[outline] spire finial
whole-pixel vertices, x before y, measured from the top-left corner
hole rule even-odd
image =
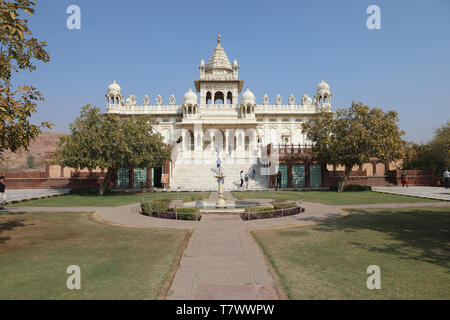
[[[221,36],[219,32],[217,42],[219,45],[221,42]]]

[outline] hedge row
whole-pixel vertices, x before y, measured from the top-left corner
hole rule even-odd
[[[276,218],[286,216],[295,215],[304,212],[304,208],[297,206],[295,202],[290,202],[290,206],[286,203],[275,204],[274,207],[247,207],[244,212],[241,216],[243,220],[252,220],[259,219]]]
[[[162,202],[157,201],[153,202],[145,202],[141,203],[141,213],[144,215],[150,216],[167,219],[188,220],[192,220],[197,221],[201,219],[201,215],[197,207],[186,207],[174,209],[169,207],[169,202]]]

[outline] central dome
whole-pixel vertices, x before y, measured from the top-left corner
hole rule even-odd
[[[232,71],[232,67],[227,55],[225,51],[221,46],[220,41],[220,35],[219,35],[216,48],[214,49],[208,62],[206,66],[206,72],[207,72],[219,69],[220,70],[227,70],[231,72]]]

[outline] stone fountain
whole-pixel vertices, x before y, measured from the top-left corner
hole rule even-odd
[[[220,169],[219,169],[217,174],[216,176],[218,183],[218,199],[216,203],[216,208],[221,208],[219,209],[226,208],[227,206],[225,199],[224,201],[223,194],[223,189],[222,180],[223,180],[225,176],[222,173]]]

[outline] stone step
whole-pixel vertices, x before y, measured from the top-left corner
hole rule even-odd
[[[171,181],[171,189],[182,189],[195,188],[216,190],[218,185],[215,176],[217,173],[217,167],[215,162],[205,163],[194,163],[176,162]],[[254,169],[259,173],[259,166],[251,163],[245,163],[243,161],[240,163],[229,163],[222,165],[222,172],[225,177],[224,190],[240,190],[240,171],[250,172]],[[258,175],[254,178],[250,178],[249,185],[249,189],[254,190],[260,190],[268,188],[268,177]]]

